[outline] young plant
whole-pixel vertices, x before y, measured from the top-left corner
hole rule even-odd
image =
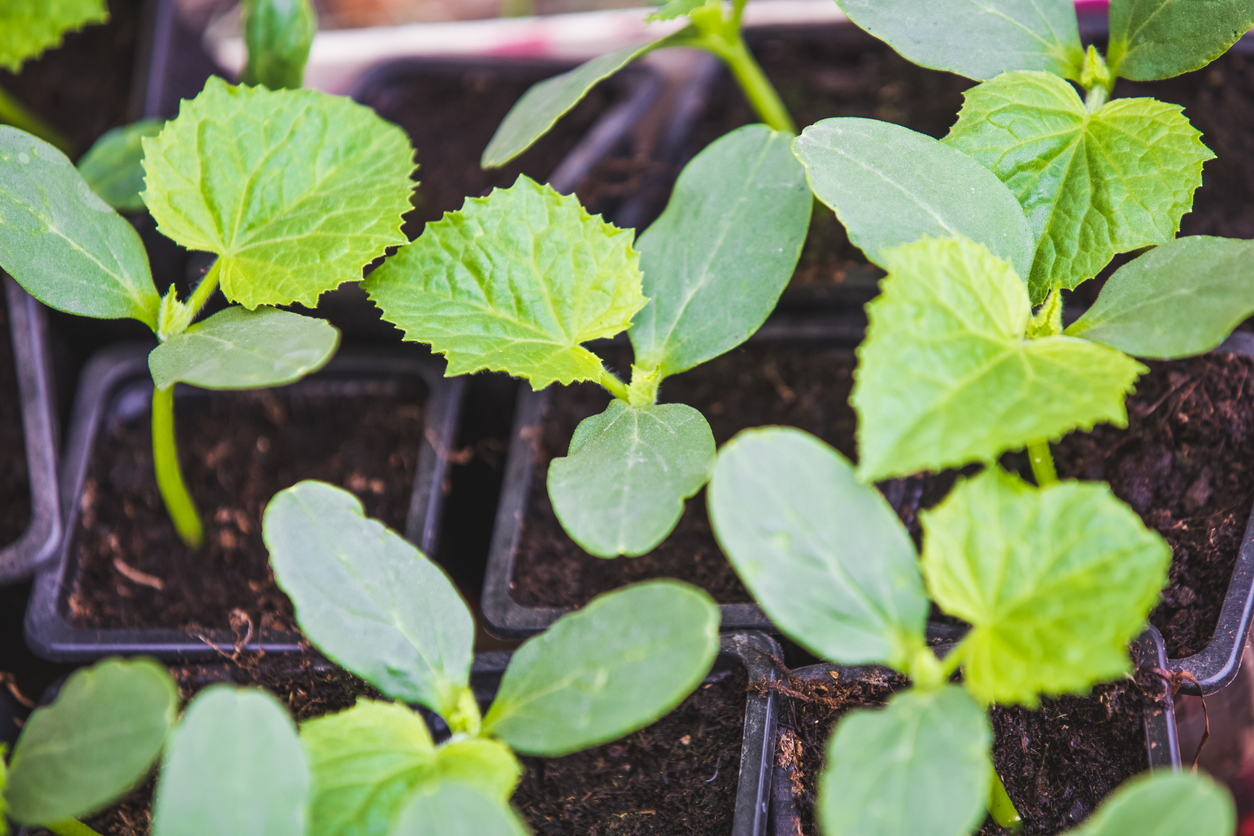
[[[178,533],[191,548],[200,546],[204,530],[178,464],[174,427],[174,385],[180,382],[211,389],[244,389],[289,384],[326,363],[338,345],[338,331],[325,322],[272,307],[296,303],[313,307],[322,292],[361,278],[361,267],[407,239],[399,230],[401,214],[409,208],[413,152],[403,132],[352,101],[315,92],[234,87],[212,78],[197,99],[183,102],[179,117],[143,144],[147,188],[142,196],[160,231],[185,248],[218,254],[217,260],[189,298],[181,301],[173,284],[162,297],[153,282],[144,248],[132,226],[93,194],[68,159],[46,143],[16,129],[0,126],[0,265],[40,302],[67,313],[100,318],[134,318],[151,328],[160,341],[148,359],[155,386],[152,403],[153,454],[158,486]],[[234,305],[201,321],[194,320],[217,289]]]
[[[481,164],[484,168],[499,168],[524,152],[585,97],[593,87],[649,52],[666,47],[694,47],[710,52],[725,62],[761,121],[774,130],[786,133],[796,133],[797,128],[778,94],[744,43],[741,32],[741,20],[747,0],[733,0],[729,9],[722,0],[668,0],[647,17],[647,21],[668,21],[687,16],[688,26],[644,45],[631,45],[598,57],[566,73],[536,84],[509,111],[482,155]]]
[[[614,397],[606,411],[579,424],[567,455],[551,462],[547,486],[556,514],[569,535],[586,550],[601,557],[645,554],[665,538],[681,517],[684,502],[705,484],[716,447],[707,421],[690,406],[657,402],[662,380],[718,356],[747,340],[771,312],[795,267],[807,231],[812,203],[802,170],[788,149],[791,136],[756,124],[735,131],[709,146],[683,170],[664,214],[632,246],[631,234],[588,214],[578,203],[522,176],[512,188],[467,201],[463,209],[427,226],[423,235],[376,270],[362,285],[389,321],[402,328],[406,339],[427,343],[447,357],[450,376],[487,369],[527,378],[536,391],[556,382],[596,381]],[[635,352],[629,383],[621,380],[582,344],[626,332]]]

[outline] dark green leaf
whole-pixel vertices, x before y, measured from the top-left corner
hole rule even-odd
[[[419,788],[398,816],[388,836],[529,836],[531,831],[506,803],[485,793],[474,787],[454,781],[443,781]]]
[[[140,194],[144,188],[143,151],[140,139],[158,135],[166,122],[159,119],[145,119],[127,125],[112,129],[101,136],[77,164],[78,171],[94,192],[113,208],[121,211],[138,212],[146,209]]]
[[[1254,0],[1112,0],[1109,11],[1110,31],[1108,62],[1113,73],[1128,79],[1143,81],[1167,78],[1204,67],[1224,53],[1254,25]]]
[[[244,0],[241,4],[241,24],[248,53],[248,58],[242,76],[243,83],[251,85],[261,84],[271,89],[289,88],[296,89],[302,86],[304,69],[317,27],[317,19],[309,0]]]
[[[1236,830],[1236,813],[1232,799],[1227,790],[1205,775],[1192,775],[1164,770],[1132,778],[1107,798],[1093,815],[1079,828],[1066,832],[1071,836],[1180,836],[1231,836]]]
[[[0,67],[15,74],[25,61],[38,55],[51,47],[59,46],[66,32],[80,29],[86,25],[105,22],[110,17],[104,0],[11,0],[0,5]]]

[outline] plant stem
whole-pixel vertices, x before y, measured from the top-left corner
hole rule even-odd
[[[988,811],[996,823],[1007,830],[1012,834],[1019,834],[1023,832],[1023,824],[1022,819],[1009,796],[1001,779],[994,770],[991,784],[988,805]]]
[[[0,123],[9,125],[34,135],[52,144],[68,155],[74,150],[71,141],[56,129],[32,112],[5,90],[0,87]]]
[[[1058,481],[1052,454],[1047,440],[1039,440],[1028,444],[1027,449],[1032,470],[1038,487],[1045,487]]]
[[[98,832],[76,819],[68,819],[53,823],[46,823],[41,826],[58,836],[101,836]]]
[[[189,298],[186,304],[193,309],[193,318],[199,313],[219,284],[219,275],[222,259],[219,256]]]
[[[616,398],[628,402],[630,401],[630,394],[627,386],[609,370],[602,367],[601,374],[598,382],[612,394]]]
[[[199,549],[203,543],[204,533],[199,514],[185,482],[179,463],[174,427],[174,385],[164,389],[154,389],[152,401],[152,436],[154,463],[157,482],[165,505],[177,532],[190,549]]]
[[[777,92],[745,44],[739,26],[744,3],[738,3],[729,19],[723,19],[721,9],[701,9],[708,14],[692,13],[689,17],[701,32],[700,36],[687,41],[683,44],[705,49],[722,59],[729,67],[747,99],[764,123],[775,130],[797,134],[797,128]]]

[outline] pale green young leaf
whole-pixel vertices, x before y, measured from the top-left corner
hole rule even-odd
[[[885,251],[889,275],[882,281],[880,296],[869,304],[867,337],[858,350],[859,365],[851,401],[858,414],[859,476],[870,481],[994,459],[1001,454],[1042,438],[1054,439],[1074,429],[1087,430],[1100,421],[1126,427],[1125,397],[1145,367],[1120,352],[1080,339],[1058,335],[1024,342],[1031,312],[1025,287],[1010,267],[981,246],[964,239],[929,239]]]
[[[277,583],[292,600],[298,624],[316,647],[331,659],[370,682],[386,695],[426,706],[447,719],[456,716],[469,679],[474,629],[471,614],[444,572],[406,540],[377,521],[365,517],[361,503],[349,492],[318,481],[304,481],[275,495],[267,507],[263,519],[263,534]]]
[[[993,465],[976,477],[962,480],[938,507],[920,514],[924,532],[922,568],[932,599],[946,612],[973,625],[956,652],[962,654],[965,686],[985,703],[1020,703],[1034,708],[1040,694],[1086,693],[1093,684],[1118,677],[1130,668],[1127,643],[1139,633],[1165,582],[1172,551],[1160,536],[1148,530],[1132,510],[1114,497],[1107,484],[1066,481],[1038,489]]]
[[[1229,836],[1236,831],[1236,811],[1229,791],[1204,774],[1198,775],[1162,770],[1132,778],[1113,792],[1081,827],[1067,832],[1068,836],[1179,836]]]
[[[177,688],[164,667],[146,658],[127,661],[113,658],[74,672],[66,681],[53,704],[35,710],[28,719],[10,759],[4,797],[10,818],[25,825],[47,824],[90,814],[125,795],[143,779],[164,746],[180,702]]]
[[[479,737],[464,737],[449,741],[438,748],[429,781],[455,781],[473,786],[503,803],[508,802],[523,775],[523,767],[509,747],[500,741]]]
[[[472,786],[454,781],[441,781],[419,788],[398,815],[388,836],[530,836],[531,831],[507,803]]]
[[[91,24],[104,23],[109,16],[105,0],[11,0],[0,4],[0,68],[16,73],[24,62],[39,55],[48,48],[59,46],[65,34]]]
[[[1074,7],[1070,0],[999,0],[993,4],[964,0],[836,0],[850,19],[869,33],[883,40],[911,62],[934,69],[945,70],[979,80],[992,78],[1007,70],[1039,70],[1078,80],[1083,56]]]
[[[1138,357],[1170,359],[1202,354],[1218,346],[1243,321],[1254,314],[1254,241],[1195,236],[1178,239],[1153,249],[1118,269],[1108,280],[1093,305],[1065,333],[1104,344]]]
[[[296,89],[302,87],[304,70],[317,27],[317,18],[309,0],[244,0],[241,4],[241,25],[247,50],[247,60],[241,79],[245,84],[254,85],[260,84],[273,90],[284,88]]]
[[[182,102],[178,118],[169,122],[159,136],[143,140],[147,190],[141,194],[161,232],[189,249],[216,253],[221,257],[220,282],[225,297],[251,308],[296,302],[313,308],[321,293],[360,279],[362,267],[407,239],[400,231],[401,215],[409,210],[413,151],[403,131],[352,100],[311,90],[277,90],[232,86],[213,76],[196,98]]]
[[[836,212],[851,241],[864,251],[870,261],[883,266],[883,249],[913,242],[924,236],[943,237],[961,235],[983,244],[1026,276],[1032,264],[1034,240],[1022,208],[1004,184],[983,166],[933,138],[885,121],[857,118],[831,118],[809,126],[793,144],[797,156],[806,167],[808,180],[816,197]]]
[[[895,513],[875,489],[858,481],[849,462],[833,449],[807,433],[788,428],[764,428],[741,432],[720,451],[708,490],[709,513],[714,533],[737,573],[775,625],[815,655],[845,664],[882,663],[904,671],[915,649],[923,644],[928,607],[914,547]]]
[[[967,836],[983,820],[992,770],[988,755],[993,733],[985,711],[958,686],[949,685],[932,692],[907,691],[892,698],[883,710],[852,712],[841,720],[827,746],[826,762],[819,784],[816,815],[826,836]]]
[[[632,585],[597,597],[581,610],[558,619],[547,631],[526,641],[514,655],[483,725],[485,733],[500,739],[522,754],[556,757],[614,740],[653,722],[678,705],[705,678],[718,652],[719,609],[707,593],[693,586],[667,579]]]
[[[158,345],[149,355],[149,368],[158,389],[165,389],[179,381],[209,389],[249,389],[283,385],[293,382],[320,368],[330,360],[339,344],[339,330],[323,320],[264,306],[253,311],[237,306],[231,306]]]
[[[48,306],[69,313],[99,318],[135,318],[156,331],[160,298],[152,280],[146,252],[134,228],[94,194],[67,157],[51,145],[17,129],[0,125],[0,265],[32,295]]]
[[[1137,81],[1164,79],[1204,67],[1223,54],[1254,25],[1254,2],[1250,0],[1112,0],[1109,11],[1110,33],[1107,62],[1114,74]]]
[[[140,194],[144,188],[144,180],[142,138],[158,135],[166,122],[160,119],[144,119],[127,125],[111,129],[99,138],[77,164],[77,169],[92,190],[109,205],[120,211],[138,212],[146,209]]]
[[[610,558],[620,555],[639,556],[653,549],[669,534],[682,515],[685,500],[704,486],[715,457],[715,443],[709,425],[698,411],[681,403],[633,407],[615,398],[604,412],[581,421],[571,440],[568,456],[553,459],[546,480],[554,511],[565,530],[579,545],[596,556]]]
[[[693,11],[707,5],[721,4],[721,0],[668,0],[661,2],[659,8],[649,14],[646,20],[647,22],[671,20],[680,18],[689,14]]]
[[[206,689],[194,699],[170,737],[153,805],[153,836],[304,836],[307,822],[306,806],[310,789],[310,771],[295,726],[285,707],[267,691],[219,685]]]
[[[1116,99],[1090,114],[1073,86],[1050,73],[1008,73],[968,91],[959,119],[944,141],[990,169],[1011,189],[1023,207],[1038,243],[1029,282],[1033,303],[1040,303],[1052,288],[1072,288],[1097,274],[1115,254],[1173,240],[1202,180],[1202,164],[1213,157],[1178,106],[1143,98]]]
[[[463,209],[427,226],[422,236],[375,270],[363,285],[386,319],[404,331],[406,340],[428,343],[447,357],[450,376],[486,369],[528,378],[536,391],[554,382],[600,379],[603,372],[602,362],[581,343],[622,333],[646,302],[631,230],[621,230],[586,212],[575,196],[564,196],[521,175],[512,188],[495,190],[486,198],[468,198]]]
[[[644,294],[651,300],[635,318],[630,333],[638,367],[659,368],[664,376],[676,374],[718,356],[743,342],[759,328],[776,304],[796,266],[808,229],[813,201],[802,168],[790,149],[791,135],[752,124],[717,139],[683,168],[664,213],[638,239]]]

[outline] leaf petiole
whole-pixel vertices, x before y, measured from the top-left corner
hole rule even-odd
[[[193,318],[199,313],[219,284],[219,274],[222,260],[219,256],[215,261],[205,276],[193,292],[186,303],[193,311]]]
[[[989,790],[988,811],[996,823],[1014,836],[1022,833],[1024,828],[1023,821],[1013,802],[1010,798],[999,775],[993,770],[992,779]]]
[[[622,382],[619,378],[606,368],[602,367],[600,377],[597,382],[610,392],[615,398],[627,402],[631,400],[628,386]]]
[[[1054,463],[1048,440],[1038,440],[1027,445],[1027,450],[1034,477],[1038,487],[1044,487],[1054,484],[1058,481]]]
[[[204,538],[203,528],[198,511],[187,487],[179,464],[174,425],[174,384],[164,389],[154,388],[152,400],[152,435],[154,466],[159,489],[165,505],[179,535],[189,548],[198,549],[202,546]]]
[[[77,819],[68,819],[53,823],[46,823],[41,826],[58,836],[100,836],[99,833]]]

